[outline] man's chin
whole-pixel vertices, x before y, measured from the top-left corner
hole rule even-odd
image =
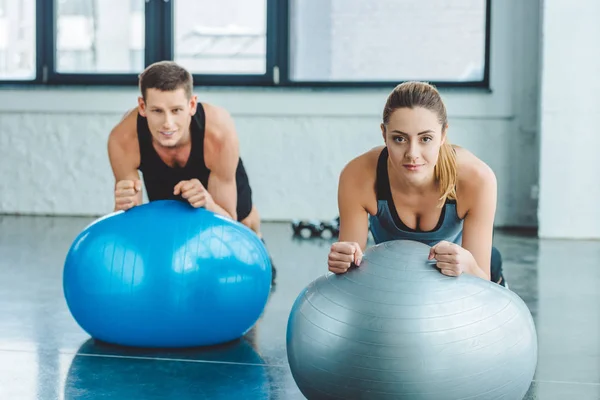
[[[169,148],[176,148],[179,143],[179,138],[175,136],[171,137],[166,137],[163,135],[159,134],[158,137],[155,137],[155,141],[160,147]]]

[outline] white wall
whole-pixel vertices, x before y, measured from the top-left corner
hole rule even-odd
[[[598,50],[600,3],[596,0],[578,1],[576,7],[567,0],[545,1],[543,16],[543,55],[541,109],[541,136],[539,236],[549,238],[600,238],[600,210],[598,203],[600,196],[598,153],[600,146],[600,136],[598,129],[600,118],[600,54]]]
[[[336,195],[338,174],[346,161],[381,142],[379,127],[381,112],[389,90],[321,90],[238,88],[198,88],[199,99],[227,107],[235,118],[241,141],[241,152],[250,175],[255,200],[265,220],[285,220],[293,218],[329,219],[337,215]],[[106,136],[126,109],[135,105],[137,88],[66,87],[62,88],[20,88],[0,91],[0,213],[70,214],[102,214],[111,210],[113,181],[106,154]],[[499,184],[499,201],[496,222],[497,226],[536,225],[537,201],[531,194],[537,182],[538,154],[537,140],[538,46],[538,1],[505,0],[493,2],[491,75],[493,91],[455,89],[442,91],[449,110],[451,140],[472,150],[495,170]]]

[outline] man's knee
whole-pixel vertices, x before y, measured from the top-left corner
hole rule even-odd
[[[250,215],[240,221],[239,222],[246,226],[250,228],[252,228],[252,221]]]
[[[260,223],[260,216],[255,206],[252,206],[252,208],[250,212],[247,217],[246,217],[240,221],[243,224],[258,233],[259,233]]]

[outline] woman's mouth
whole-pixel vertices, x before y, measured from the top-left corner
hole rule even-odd
[[[419,169],[419,168],[423,166],[423,164],[403,164],[403,165],[407,170],[411,171],[415,171]]]

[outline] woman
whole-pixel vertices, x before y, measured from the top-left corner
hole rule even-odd
[[[448,126],[446,108],[436,88],[426,83],[418,82],[407,82],[397,86],[388,97],[383,113],[381,128],[385,145],[371,150],[350,161],[344,168],[340,176],[338,194],[340,221],[339,241],[332,245],[328,259],[329,270],[337,274],[345,273],[352,264],[359,266],[367,242],[369,226],[376,243],[401,239],[419,241],[432,246],[428,257],[437,261],[436,265],[444,275],[457,276],[466,273],[504,285],[500,254],[492,246],[493,227],[497,198],[497,183],[493,171],[482,161],[466,150],[450,144],[447,137]]]

